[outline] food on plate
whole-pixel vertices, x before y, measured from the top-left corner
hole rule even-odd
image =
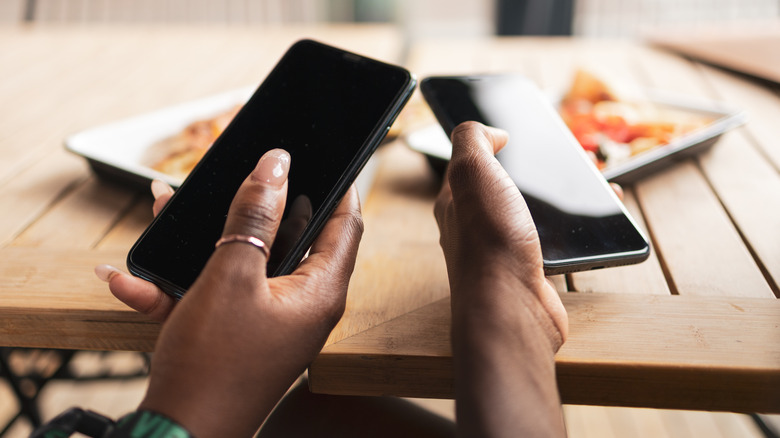
[[[153,146],[156,148],[160,148],[166,151],[165,157],[152,165],[153,169],[179,179],[184,179],[190,172],[239,111],[242,105],[237,105],[229,110],[210,118],[193,122],[176,135],[164,139]]]
[[[637,155],[670,143],[673,139],[703,127],[712,122],[712,119],[701,115],[647,102],[622,101],[617,98],[615,93],[602,81],[588,72],[580,70],[576,73],[570,89],[563,97],[559,110],[564,121],[582,146],[600,170],[622,163]]]
[[[163,151],[163,158],[154,162],[151,167],[155,170],[183,181],[239,111],[243,105],[237,105],[229,110],[210,118],[192,122],[176,135],[166,138],[154,144],[152,149]],[[424,105],[419,103],[411,104],[404,109],[389,131],[386,141],[396,138],[409,124],[418,119],[425,119],[425,111],[430,112]],[[434,116],[430,115],[429,120]]]

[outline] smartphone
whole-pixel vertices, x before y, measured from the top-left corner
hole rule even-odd
[[[546,273],[550,275],[637,263],[648,259],[650,248],[648,242],[613,191],[563,122],[548,99],[534,83],[523,76],[509,74],[472,76],[430,77],[421,82],[421,92],[448,136],[459,123],[471,120],[506,130],[509,134],[509,142],[496,156],[518,187],[524,197],[538,230]]]
[[[140,237],[128,254],[127,265],[131,273],[154,283],[167,293],[179,299],[195,280],[213,252],[215,243],[221,236],[230,204],[240,185],[253,169],[262,155],[273,148],[283,148],[291,154],[287,202],[277,238],[272,246],[267,268],[269,276],[286,275],[294,270],[347,190],[386,134],[394,120],[414,90],[416,79],[405,69],[310,40],[301,40],[289,49],[182,184],[165,207]]]

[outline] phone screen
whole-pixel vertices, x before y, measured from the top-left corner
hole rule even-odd
[[[472,120],[503,129],[509,133],[509,142],[496,156],[523,194],[539,233],[546,272],[553,274],[640,262],[649,256],[649,245],[607,183],[584,152],[543,93],[528,79],[518,75],[486,75],[482,76],[426,78],[420,85],[424,95],[448,135],[461,122]]]
[[[128,267],[132,273],[156,283],[167,292],[178,296],[188,289],[197,277],[214,250],[214,245],[221,235],[230,204],[239,187],[266,151],[281,147],[292,155],[287,203],[278,235],[272,247],[267,269],[269,276],[290,273],[298,264],[323,224],[381,140],[414,88],[414,78],[404,69],[305,39],[292,46],[185,181],[168,204],[136,243],[128,256]]]

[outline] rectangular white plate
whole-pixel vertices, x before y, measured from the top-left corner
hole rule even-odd
[[[192,122],[212,117],[228,110],[236,105],[245,103],[254,91],[254,87],[247,87],[180,104],[79,132],[65,139],[65,147],[69,151],[86,158],[98,175],[138,186],[142,185],[148,190],[150,180],[157,178],[165,181],[175,188],[183,182],[178,178],[154,170],[151,166],[163,156],[165,151],[154,150],[153,145],[161,140],[179,133]]]
[[[183,180],[153,169],[152,165],[164,156],[166,152],[154,147],[159,141],[177,134],[194,121],[211,118],[247,101],[257,87],[245,87],[154,111],[130,118],[89,129],[65,138],[65,148],[69,151],[85,158],[97,175],[147,192],[152,179],[161,179],[177,189]],[[355,182],[362,200],[366,199],[372,184],[376,168],[376,159],[372,157],[367,163]]]
[[[680,110],[706,115],[713,118],[713,122],[701,128],[676,138],[668,144],[638,155],[624,162],[604,169],[602,173],[607,180],[623,184],[629,184],[673,162],[703,151],[710,147],[727,131],[745,123],[747,116],[745,112],[714,101],[689,98],[666,92],[652,90],[650,93],[650,102],[658,105],[667,106]],[[426,155],[435,170],[442,172],[451,154],[451,143],[438,125],[432,125],[409,133],[404,138],[409,147]]]

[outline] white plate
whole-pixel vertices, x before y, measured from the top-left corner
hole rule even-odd
[[[183,181],[179,178],[156,171],[151,166],[165,155],[168,151],[155,150],[154,145],[161,140],[177,134],[192,122],[213,117],[247,101],[256,87],[245,87],[177,105],[83,131],[66,138],[65,147],[69,151],[86,158],[96,173],[100,176],[143,187],[148,190],[149,182],[156,178],[164,181],[177,188]]]
[[[177,134],[194,121],[207,119],[223,113],[240,104],[244,104],[251,96],[256,87],[245,87],[147,113],[134,117],[82,131],[65,139],[65,147],[69,151],[85,158],[97,175],[147,192],[152,179],[161,179],[176,189],[184,182],[179,178],[154,170],[151,166],[166,155],[167,151],[154,147],[159,141]],[[355,182],[362,201],[366,199],[372,185],[377,165],[377,159],[372,157],[366,164]]]
[[[623,184],[629,184],[675,161],[703,151],[710,147],[727,131],[745,123],[747,119],[745,112],[715,101],[695,99],[666,92],[649,90],[649,102],[689,112],[703,114],[713,118],[713,122],[701,128],[676,138],[668,144],[638,155],[624,162],[604,169],[602,173],[607,180]],[[410,148],[424,154],[436,171],[443,172],[451,155],[451,142],[439,125],[431,125],[409,133],[404,138]]]

